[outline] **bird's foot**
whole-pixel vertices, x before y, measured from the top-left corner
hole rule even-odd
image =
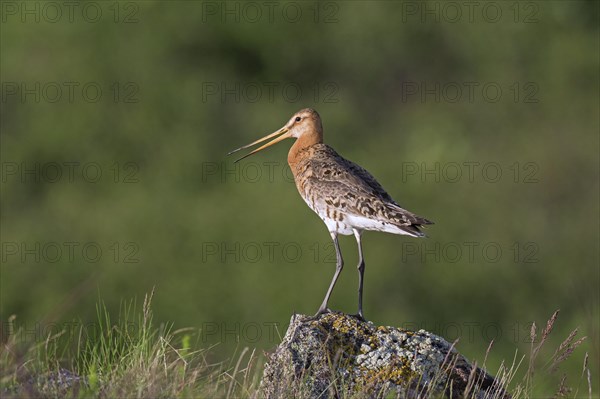
[[[328,313],[332,313],[333,311],[330,309],[326,307],[320,307],[316,314],[307,318],[308,321],[313,321],[319,318],[323,315]]]
[[[362,312],[359,312],[359,313],[351,315],[348,315],[355,318],[359,320],[360,321],[365,322],[369,322],[364,318],[364,314],[363,316]]]

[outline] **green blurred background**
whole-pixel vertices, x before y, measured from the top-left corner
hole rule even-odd
[[[70,9],[62,3],[2,2],[1,51],[2,256],[0,317],[4,323],[11,315],[31,331],[78,318],[93,323],[99,298],[116,314],[121,302],[155,290],[153,306],[157,322],[197,328],[202,345],[214,345],[214,359],[226,359],[243,345],[268,350],[279,342],[274,326],[283,334],[292,312],[315,313],[334,272],[333,251],[326,228],[300,198],[287,170],[286,156],[291,140],[235,165],[226,152],[280,128],[297,109],[315,107],[324,119],[325,140],[344,156],[367,168],[403,206],[436,222],[425,240],[368,232],[363,236],[366,262],[365,315],[375,323],[427,329],[452,340],[460,337],[459,349],[470,358],[481,360],[491,338],[497,342],[488,362],[494,371],[503,359],[512,360],[515,348],[527,352],[530,322],[542,325],[555,309],[562,309],[552,338],[556,346],[574,327],[589,338],[562,369],[579,374],[585,350],[590,354],[593,376],[598,374],[599,232],[599,78],[598,1],[492,2],[354,2],[230,3],[190,1],[158,2],[82,2]],[[349,313],[356,312],[356,249],[353,237],[340,240],[347,264],[329,305]]]

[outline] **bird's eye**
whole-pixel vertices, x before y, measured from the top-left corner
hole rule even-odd
[[[300,118],[299,116],[295,118],[296,123],[297,122],[301,121],[301,116]]]

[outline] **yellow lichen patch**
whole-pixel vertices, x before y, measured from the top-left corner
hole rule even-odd
[[[392,364],[381,368],[363,370],[366,372],[356,382],[356,388],[360,389],[379,386],[388,382],[392,383],[399,386],[406,386],[417,374],[413,371],[412,371],[408,363],[398,360]]]
[[[382,344],[381,339],[381,338],[375,335],[371,335],[368,339],[369,345],[373,348],[380,346]]]
[[[349,326],[345,323],[343,318],[335,318],[333,321],[332,326],[334,329],[343,333],[348,333],[350,330],[350,326]]]

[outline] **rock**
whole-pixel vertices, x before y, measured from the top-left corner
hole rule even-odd
[[[86,378],[82,377],[71,371],[63,368],[61,368],[56,371],[50,372],[44,375],[39,376],[35,379],[30,377],[30,383],[37,386],[37,389],[41,392],[53,393],[58,395],[66,393],[69,389],[78,388],[82,385],[87,385]]]
[[[261,382],[259,396],[267,398],[308,398],[312,399],[370,397],[424,398],[434,396],[457,398],[509,398],[499,383],[484,371],[472,365],[445,340],[424,330],[415,332],[393,327],[376,326],[370,322],[363,322],[354,317],[339,313],[328,313],[315,319],[302,315],[294,315],[284,338],[273,354],[269,355]]]
[[[0,395],[1,398],[36,398],[77,397],[80,389],[88,386],[87,379],[78,375],[73,372],[63,368],[38,375],[30,375],[21,382],[17,382],[6,387]]]

